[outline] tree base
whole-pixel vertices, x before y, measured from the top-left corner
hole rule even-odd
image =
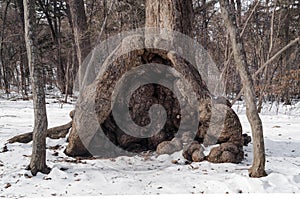
[[[267,174],[265,170],[260,168],[255,168],[252,166],[249,170],[249,177],[255,178],[259,178],[267,176]]]
[[[31,168],[31,166],[29,165],[24,169],[26,170],[30,170],[32,175],[35,176],[36,176],[38,172],[42,173],[43,174],[49,174],[51,172],[51,168],[46,165],[42,166],[44,167],[40,169],[35,168]]]
[[[164,40],[151,44],[152,48],[147,47],[147,43],[152,40],[141,35],[126,37],[107,59],[101,67],[101,72],[95,80],[84,88],[77,102],[76,112],[74,117],[68,145],[65,151],[66,155],[73,156],[82,156],[89,154],[104,158],[124,155],[128,152],[137,153],[150,150],[159,153],[171,153],[182,149],[176,140],[183,140],[183,135],[186,131],[192,134],[188,146],[194,140],[199,144],[210,145],[226,143],[231,143],[218,149],[205,159],[200,148],[184,155],[187,159],[195,161],[210,160],[214,162],[229,162],[238,163],[244,158],[242,149],[244,141],[242,134],[242,128],[238,117],[231,108],[229,102],[224,98],[213,98],[200,74],[195,67],[175,51],[166,51],[154,46],[160,43],[166,43]],[[135,126],[144,127],[151,122],[151,107],[156,104],[163,106],[167,116],[165,124],[156,134],[146,137],[132,136],[132,132],[144,133],[143,129],[135,132]],[[149,83],[133,89],[129,100],[128,107],[124,107],[127,94],[121,93],[132,89],[129,85],[135,84],[134,80],[150,82],[154,77],[170,81],[170,88],[166,87],[157,83]],[[124,109],[129,110],[130,117],[120,120],[126,125],[126,132],[120,129],[113,114],[113,108],[117,107],[120,114]],[[114,99],[112,92],[116,90],[117,95],[121,92],[120,98]],[[137,74],[129,72],[137,68],[141,71]],[[189,84],[178,81],[183,77]],[[194,92],[196,101],[189,96]],[[178,134],[179,125],[184,130]],[[176,96],[172,90],[177,90]],[[194,124],[196,129],[190,129]],[[190,123],[195,120],[195,124]],[[139,67],[145,65],[148,67]],[[126,85],[124,87],[118,85]]]

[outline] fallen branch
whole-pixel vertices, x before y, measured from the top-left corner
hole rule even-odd
[[[66,137],[69,131],[72,126],[72,121],[69,122],[69,123],[59,126],[51,128],[47,130],[47,137],[51,138],[52,139],[58,139]],[[27,143],[33,140],[32,139],[33,132],[28,132],[30,133],[26,133],[19,135],[13,137],[8,140],[8,143],[13,143],[17,142],[22,143]],[[72,110],[69,115],[73,119],[75,112],[75,110]]]
[[[69,123],[59,126],[51,128],[47,130],[47,137],[51,138],[52,139],[58,139],[66,137],[67,133],[68,135],[69,130],[72,126],[72,121],[69,122]],[[28,132],[30,133],[27,133],[15,136],[14,137],[9,139],[8,142],[9,143],[13,143],[17,142],[22,143],[27,143],[33,140],[32,139],[33,132]]]

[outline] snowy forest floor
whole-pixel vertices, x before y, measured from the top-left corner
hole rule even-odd
[[[30,171],[26,171],[25,167],[29,164],[31,151],[31,142],[27,144],[7,144],[7,151],[5,145],[8,139],[16,135],[32,131],[33,125],[33,114],[32,101],[15,101],[0,99],[0,197],[31,197],[54,196],[90,196],[114,194],[164,194],[237,193],[300,193],[300,102],[292,106],[275,105],[265,104],[261,118],[263,122],[267,160],[266,167],[268,176],[260,179],[248,178],[248,169],[252,164],[252,142],[244,149],[246,156],[241,164],[214,164],[206,162],[186,164],[180,152],[170,155],[150,156],[120,157],[113,159],[102,160],[98,159],[92,160],[76,160],[66,156],[63,152],[67,139],[52,140],[47,138],[47,164],[53,169],[49,175],[39,174],[32,178]],[[48,99],[47,109],[49,128],[70,122],[69,113],[75,106],[71,104],[62,105],[55,99]],[[243,133],[251,133],[245,113],[245,106],[240,101],[234,108],[238,114],[243,127]],[[177,164],[172,164],[170,160],[179,160]]]

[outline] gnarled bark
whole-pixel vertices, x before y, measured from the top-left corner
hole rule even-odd
[[[189,60],[182,56],[179,51],[189,50],[189,44],[183,44],[175,34],[167,31],[178,31],[191,35],[190,25],[192,18],[191,0],[172,0],[168,1],[156,0],[147,0],[147,26],[161,28],[158,36],[151,35],[151,30],[146,29],[144,36],[139,34],[126,37],[121,43],[109,56],[103,64],[97,77],[91,84],[86,86],[79,97],[68,145],[65,151],[67,155],[73,156],[94,155],[102,157],[108,157],[150,150],[160,153],[171,153],[180,149],[181,141],[185,147],[184,152],[186,158],[195,161],[200,161],[207,159],[213,162],[240,162],[243,155],[243,139],[241,126],[238,118],[228,104],[227,100],[213,98],[198,71]],[[166,114],[166,121],[155,134],[147,135],[148,131],[142,129],[136,130],[136,126],[143,127],[152,124],[151,109],[156,104],[163,106]],[[208,145],[217,143],[221,144],[221,148],[216,148],[215,151],[220,151],[222,159],[215,152],[205,158],[200,144]],[[125,130],[119,126],[118,117],[118,113],[122,113],[125,109],[129,109],[130,117],[123,119],[122,123],[127,124]],[[170,81],[169,87],[151,82],[155,77]],[[188,122],[195,120],[197,124],[196,134],[192,133]],[[125,87],[131,83],[138,84],[141,77],[148,83],[141,86]],[[123,94],[128,90],[132,90],[128,106],[122,107],[126,102],[127,95]],[[184,143],[184,139],[189,142],[195,140],[198,147],[192,150],[193,144]],[[184,49],[177,48],[176,44],[183,45]],[[189,84],[184,84],[181,79],[185,79]],[[196,100],[190,97],[193,91]],[[168,46],[168,50],[163,50],[162,46]],[[114,114],[116,106],[119,112]],[[156,117],[160,118],[159,110]],[[194,52],[189,53],[192,58]],[[134,74],[130,72],[140,70]],[[137,135],[130,135],[133,131]],[[122,98],[118,98],[120,92]],[[230,149],[238,148],[234,151]]]

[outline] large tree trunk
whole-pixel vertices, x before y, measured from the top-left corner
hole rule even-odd
[[[212,100],[210,93],[200,74],[194,66],[195,60],[185,58],[186,53],[191,57],[195,54],[189,49],[195,41],[189,42],[172,31],[182,32],[191,35],[192,5],[192,0],[147,0],[146,19],[147,28],[143,34],[137,33],[124,38],[118,46],[111,53],[102,65],[95,81],[83,88],[78,100],[68,145],[65,151],[67,155],[73,156],[92,155],[103,157],[109,157],[150,150],[160,153],[170,153],[181,149],[180,144],[187,132],[191,134],[191,142],[196,139],[196,144],[187,145],[184,155],[188,160],[199,161],[205,160],[200,143],[207,145],[218,143],[222,144],[209,155],[208,160],[212,162],[239,162],[243,159],[241,126],[237,117],[230,107],[226,104],[226,100],[219,102]],[[166,122],[160,123],[163,118],[163,113],[160,109],[153,111],[152,108],[157,104],[164,106]],[[129,117],[122,117],[122,114],[128,110]],[[128,96],[126,91],[131,91],[127,106],[126,101]],[[162,80],[157,83],[153,82],[155,78]],[[186,80],[191,84],[185,84],[182,79]],[[154,33],[152,28],[157,28]],[[222,145],[225,141],[228,144]]]
[[[193,15],[192,0],[146,0],[146,24],[145,22],[146,27],[153,27],[161,29],[166,29],[170,31],[177,31],[189,36],[193,36],[192,35]]]
[[[253,139],[254,155],[253,164],[248,174],[252,177],[261,177],[266,175],[265,168],[265,153],[262,123],[260,118],[258,112],[256,105],[256,100],[252,78],[249,72],[245,51],[243,45],[236,23],[236,19],[234,14],[233,5],[230,5],[228,0],[220,0],[221,9],[223,18],[225,22],[226,27],[230,35],[236,66],[239,72],[241,79],[243,83],[246,102],[246,111],[247,117],[251,126]]]
[[[189,34],[191,33],[191,26],[190,26],[192,19],[191,15],[192,11],[191,0],[187,1],[174,1],[170,2],[162,1],[147,1],[146,6],[147,6],[146,13],[147,17],[146,21],[147,27],[161,28],[165,28],[171,31],[177,31]],[[167,57],[167,52],[159,52],[165,55],[161,55],[151,52],[144,52],[141,54],[137,51],[135,51],[112,64],[109,68],[114,68],[109,72],[108,78],[93,85],[97,88],[97,96],[90,96],[92,92],[90,91],[83,95],[86,99],[82,99],[83,101],[88,100],[94,100],[99,101],[104,98],[103,95],[108,95],[107,98],[110,98],[111,93],[108,92],[106,86],[113,88],[120,76],[114,77],[114,71],[120,70],[120,75],[138,65],[142,65],[138,57],[149,56],[146,62],[152,62],[152,59],[158,59],[159,64],[165,62],[161,56]],[[168,126],[165,128],[173,129],[170,135],[165,134],[161,135],[161,139],[157,138],[150,138],[147,145],[143,139],[135,139],[131,136],[127,136],[115,126],[115,122],[111,114],[111,111],[107,103],[107,109],[102,113],[97,113],[99,122],[103,128],[110,132],[111,136],[119,143],[123,143],[124,147],[129,147],[130,143],[139,142],[147,148],[142,146],[136,147],[145,150],[149,147],[149,149],[154,150],[158,144],[164,140],[169,140],[175,137],[172,132],[176,130],[174,126],[174,121],[168,121],[174,127]],[[70,135],[70,142],[65,152],[70,155],[81,155],[88,154],[84,146],[82,146],[81,141],[74,131],[85,131],[88,129],[78,129],[85,126],[77,123],[84,123],[85,118],[89,118],[83,112],[83,116],[78,119],[75,118],[75,124]],[[149,94],[144,94],[150,98],[154,93],[164,95],[163,92],[170,92],[159,86],[148,85],[146,89]],[[148,111],[144,110],[140,110],[135,113],[136,114],[133,119],[140,125],[147,122],[148,117],[146,115]],[[178,104],[172,109],[169,108],[168,114],[175,118],[178,113]],[[147,99],[143,99],[145,100],[135,101],[136,104],[140,104],[145,109],[149,109],[153,104],[151,103],[145,106]],[[116,57],[122,54],[122,49],[116,49],[117,53],[111,55]],[[173,107],[174,102],[176,99],[169,96],[173,99],[168,102],[168,107]],[[123,68],[121,71],[120,64],[117,62],[123,62]],[[114,137],[123,137],[124,142]],[[138,100],[140,96],[137,92],[135,99]],[[137,41],[132,38],[131,42],[135,42],[139,45]],[[156,101],[158,100],[155,96],[151,100]],[[101,82],[107,82],[104,87]],[[121,135],[115,135],[115,132],[119,132]],[[175,9],[180,6],[181,10]],[[92,137],[94,133],[89,133]],[[102,68],[109,67],[104,65]],[[78,110],[78,112],[77,115],[81,114]],[[144,111],[146,114],[140,113]],[[169,40],[172,38],[165,38]],[[125,140],[132,140],[129,142]],[[129,48],[126,45],[125,48]],[[89,129],[87,130],[91,131],[93,130]]]
[[[24,8],[25,30],[25,37],[29,68],[31,77],[31,82],[33,94],[34,120],[33,140],[32,147],[32,152],[31,159],[29,167],[33,175],[35,175],[39,172],[45,173],[49,173],[50,171],[46,164],[46,146],[47,124],[48,126],[47,119],[46,108],[44,88],[43,82],[43,67],[37,62],[38,56],[36,38],[35,33],[36,29],[35,4],[35,0],[23,0]]]

